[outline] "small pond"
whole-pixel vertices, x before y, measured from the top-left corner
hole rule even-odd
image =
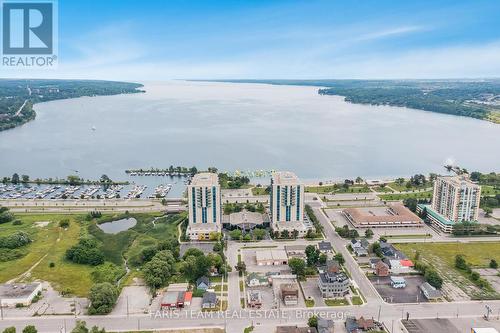
[[[137,224],[137,220],[134,218],[126,218],[118,220],[117,220],[100,224],[98,224],[98,226],[104,233],[111,234],[116,234],[120,232],[125,231],[133,227]]]

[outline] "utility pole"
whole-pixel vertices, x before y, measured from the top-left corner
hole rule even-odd
[[[3,303],[1,298],[0,300],[0,310],[1,320],[5,319],[4,318],[3,313]]]
[[[127,294],[126,299],[127,314],[127,319],[129,316],[129,298]]]
[[[380,322],[380,317],[381,309],[381,305],[379,305],[377,321]]]

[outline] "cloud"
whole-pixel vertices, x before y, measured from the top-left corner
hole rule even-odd
[[[361,35],[354,40],[359,41],[374,40],[381,39],[417,32],[427,31],[431,28],[423,26],[399,26],[401,27],[396,27],[382,30]]]

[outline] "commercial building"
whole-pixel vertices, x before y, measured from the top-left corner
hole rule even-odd
[[[318,285],[323,298],[331,298],[342,297],[349,293],[350,285],[350,281],[344,272],[339,272],[335,273],[331,271],[327,271],[319,274]]]
[[[290,258],[295,258],[306,259],[306,256],[305,251],[307,246],[305,245],[286,245],[285,248],[286,253],[289,259]]]
[[[297,305],[298,303],[298,289],[296,285],[292,284],[281,284],[280,287],[282,301],[283,301],[285,305]]]
[[[249,308],[260,309],[262,305],[262,299],[261,292],[258,290],[248,290],[247,293],[247,304]]]
[[[272,177],[271,181],[270,204],[270,208],[271,224],[273,231],[281,232],[285,230],[291,233],[295,229],[298,233],[299,237],[304,237],[308,229],[304,223],[304,185],[293,172],[275,172]]]
[[[213,173],[200,173],[193,176],[191,183],[187,186],[189,221],[188,227],[186,232],[188,237],[192,240],[208,240],[212,232],[221,232],[221,200],[220,187],[217,174]]]
[[[356,228],[389,228],[412,227],[423,227],[424,223],[419,217],[403,205],[398,203],[388,205],[385,209],[367,208],[349,208],[342,211],[342,213],[347,220]]]
[[[448,176],[438,177],[434,184],[433,198],[431,205],[417,205],[417,212],[421,213],[425,212],[426,217],[430,220],[433,225],[445,232],[452,233],[454,223],[467,222],[474,222],[478,219],[481,190],[480,186],[470,181],[467,176],[459,175],[461,176]]]
[[[321,253],[325,254],[329,254],[333,253],[333,249],[332,244],[328,241],[322,241],[318,243],[318,248]]]
[[[33,298],[42,291],[42,283],[37,283],[23,284],[16,283],[12,284],[0,284],[0,305],[3,307],[14,307],[21,303],[24,306],[29,306],[32,302]]]
[[[256,250],[256,259],[257,265],[261,266],[278,265],[288,265],[288,258],[285,250],[279,249],[266,249],[262,250]]]
[[[442,293],[434,287],[427,282],[424,282],[423,284],[419,286],[420,289],[423,293],[425,297],[429,300],[436,300],[441,298],[442,297]]]

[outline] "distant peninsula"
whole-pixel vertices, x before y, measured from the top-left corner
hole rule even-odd
[[[465,79],[461,80],[210,80],[218,82],[245,83],[259,83],[279,85],[317,86],[322,88],[317,91],[322,95],[337,95],[344,96],[347,102],[359,104],[382,105],[405,107],[440,113],[470,117],[489,121],[500,124],[500,79]]]
[[[144,92],[138,88],[143,87],[143,84],[113,81],[89,80],[51,80],[42,79],[38,80],[32,79],[0,79],[0,131],[10,129],[21,125],[36,118],[36,113],[32,108],[35,103],[86,96],[99,96],[135,93]]]

